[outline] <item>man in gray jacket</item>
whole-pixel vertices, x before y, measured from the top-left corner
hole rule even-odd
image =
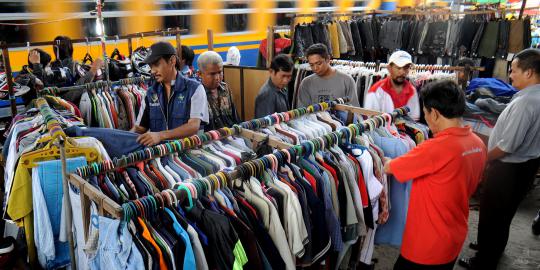
[[[299,87],[298,107],[305,107],[312,104],[346,97],[350,99],[351,105],[359,107],[359,103],[354,80],[350,75],[341,72],[330,66],[330,55],[327,47],[323,44],[319,43],[311,46],[307,49],[305,54],[311,68],[314,73],[303,79]]]

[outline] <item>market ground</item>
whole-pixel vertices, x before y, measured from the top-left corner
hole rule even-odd
[[[536,269],[540,270],[540,236],[534,236],[531,231],[532,221],[540,207],[540,179],[537,179],[535,188],[531,191],[521,204],[512,222],[509,240],[504,255],[499,264],[498,270],[531,270]],[[374,268],[383,270],[392,269],[393,265],[399,254],[399,249],[388,246],[376,246],[373,257],[379,259]],[[467,239],[461,252],[460,257],[474,255],[474,251],[468,248],[468,244],[476,238],[479,213],[475,206],[471,207],[469,222],[469,231]],[[460,270],[464,269],[456,263],[454,270]]]

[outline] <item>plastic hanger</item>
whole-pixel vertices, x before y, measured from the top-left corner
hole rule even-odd
[[[188,201],[188,206],[186,208],[188,211],[192,209],[194,205],[193,202],[191,194],[191,192],[188,187],[187,187],[184,185],[179,185],[177,188],[177,190],[184,190],[186,193]],[[181,193],[177,193],[177,197],[178,199],[178,195]]]
[[[90,50],[88,38],[86,36],[86,43],[87,51],[82,61],[83,64],[87,64],[88,61],[90,63],[88,64],[92,64],[93,63],[93,59],[91,55],[90,54],[89,50]]]

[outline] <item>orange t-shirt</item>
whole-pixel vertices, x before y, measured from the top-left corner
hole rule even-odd
[[[467,235],[469,207],[468,202],[481,179],[487,158],[486,147],[479,137],[473,134],[470,127],[449,128],[435,135],[435,138],[427,140],[406,154],[391,161],[390,168],[397,180],[403,182],[413,179],[407,216],[401,251],[402,256],[411,261],[420,264],[432,265],[448,263],[457,258]]]

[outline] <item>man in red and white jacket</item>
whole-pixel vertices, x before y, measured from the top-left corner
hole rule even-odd
[[[365,98],[364,104],[364,108],[390,113],[396,108],[406,106],[410,108],[409,116],[416,120],[420,119],[420,108],[419,99],[415,87],[406,79],[413,64],[411,55],[404,51],[395,51],[390,57],[388,66],[389,76],[373,85],[369,90]]]

